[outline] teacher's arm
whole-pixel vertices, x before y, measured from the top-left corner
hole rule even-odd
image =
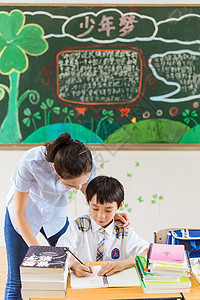
[[[26,210],[28,202],[29,194],[28,192],[25,193],[15,190],[14,201],[14,211],[13,209],[14,219],[15,223],[20,233],[20,234],[24,240],[28,245],[29,246],[39,245],[39,244],[33,233],[30,225],[27,219],[26,214]]]

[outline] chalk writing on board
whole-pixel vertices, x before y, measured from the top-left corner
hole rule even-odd
[[[75,51],[69,50],[62,51],[57,54],[57,96],[63,101],[79,104],[94,105],[99,105],[104,103],[109,104],[119,104],[132,103],[136,101],[140,95],[141,91],[143,71],[143,64],[140,52],[139,51],[133,50],[79,50]]]
[[[196,99],[200,99],[200,53],[187,50],[181,50],[177,51],[169,51],[165,53],[161,54],[155,54],[151,56],[149,60],[149,64],[155,77],[164,82],[166,85],[174,87],[173,91],[166,94],[165,95],[153,96],[150,99],[154,101],[177,102],[182,102]]]
[[[132,32],[135,27],[135,23],[139,23],[138,22],[135,18],[137,16],[133,15],[122,15],[119,19],[119,26],[122,28],[119,30],[119,34],[120,38],[121,36],[123,37],[127,35]],[[101,32],[105,31],[106,33],[106,37],[110,37],[110,34],[111,30],[116,30],[116,28],[113,24],[113,21],[114,17],[112,16],[107,16],[103,14],[102,18],[98,25],[99,25],[98,31]],[[81,29],[85,27],[85,31],[82,33],[77,35],[77,37],[84,37],[91,33],[95,26],[95,22],[94,18],[90,18],[89,16],[85,16],[85,18],[84,22],[81,22],[79,26]]]
[[[34,11],[36,12],[26,11],[24,13],[25,15],[34,16],[44,15],[45,17],[49,17],[48,23],[54,22],[63,20],[62,30],[56,33],[50,32],[47,27],[45,38],[48,39],[54,37],[58,38],[69,37],[77,41],[82,42],[91,41],[105,44],[106,43],[121,41],[152,40],[153,36],[155,36],[157,32],[157,27],[155,19],[147,15],[139,14],[135,12],[130,12],[122,13],[119,9],[115,8],[107,8],[98,11],[97,13],[90,11],[78,14],[68,17],[65,15],[55,15],[49,12],[43,11]]]

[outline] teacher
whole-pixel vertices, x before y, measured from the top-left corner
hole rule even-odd
[[[39,245],[36,237],[40,231],[51,246],[55,246],[58,239],[67,229],[69,222],[67,216],[67,193],[71,188],[81,190],[84,194],[88,183],[95,177],[96,171],[95,161],[88,147],[78,140],[73,140],[68,132],[59,136],[55,141],[45,143],[43,146],[34,147],[26,152],[15,168],[11,178],[12,186],[7,197],[8,200],[7,205],[4,230],[8,265],[8,273],[4,300],[21,300],[21,292],[20,265],[27,251],[29,246]],[[126,214],[122,214],[115,217],[123,222],[123,226],[127,226],[128,222]]]

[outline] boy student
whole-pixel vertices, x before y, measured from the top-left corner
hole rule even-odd
[[[113,274],[135,265],[135,255],[141,255],[145,256],[149,245],[148,242],[139,237],[132,228],[126,229],[118,226],[114,219],[115,214],[118,208],[122,207],[124,200],[124,189],[122,185],[118,180],[111,177],[103,176],[96,176],[88,185],[86,191],[86,197],[90,210],[90,214],[84,215],[78,218],[70,224],[67,231],[62,235],[58,241],[57,246],[67,246],[71,251],[76,252],[78,258],[82,261],[107,261],[102,267],[98,274],[100,276]],[[80,263],[72,257],[70,259],[70,267],[77,277],[87,276],[92,272],[92,268],[86,265]]]

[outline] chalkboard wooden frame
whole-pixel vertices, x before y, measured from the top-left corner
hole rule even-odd
[[[169,144],[149,144],[143,143],[145,144],[87,144],[91,150],[107,151],[111,150],[130,151],[189,151],[200,151],[200,144]],[[117,6],[124,7],[130,7],[130,4],[118,4],[114,5],[108,4],[79,4],[73,3],[75,4],[51,3],[41,3],[43,4],[35,3],[0,3],[0,7],[4,6],[8,7],[15,8],[22,6],[26,7],[33,6],[37,7],[44,6],[50,6],[55,7],[59,6],[68,7],[75,7],[73,6],[82,7],[86,6],[93,7],[113,7]],[[40,145],[42,144],[18,144],[12,143],[14,144],[0,144],[0,151],[16,151],[20,150],[24,151],[36,146]],[[142,7],[140,6],[147,7],[200,7],[200,4],[144,4],[134,4],[134,7]]]
[[[87,144],[87,145],[91,150],[92,151],[115,151],[113,152],[122,151],[200,151],[200,145],[198,144]],[[25,151],[38,146],[43,145],[41,144],[3,144],[1,145],[0,146],[0,151]]]

